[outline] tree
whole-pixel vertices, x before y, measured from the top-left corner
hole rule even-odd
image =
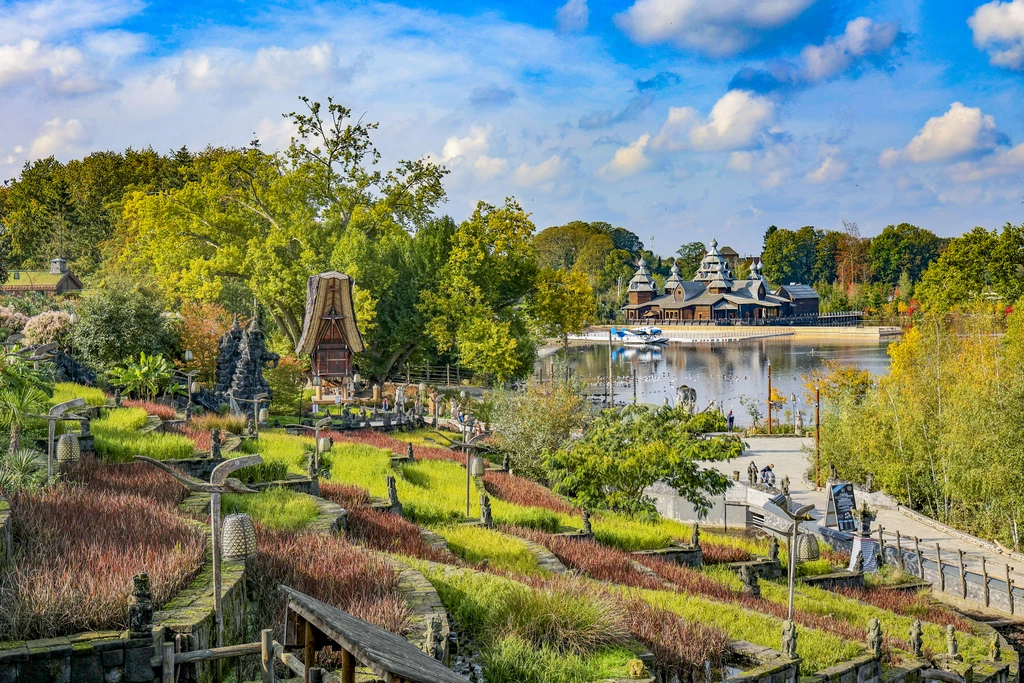
[[[694,241],[682,245],[677,251],[679,258],[675,260],[675,264],[679,269],[680,277],[685,280],[691,280],[695,276],[706,253],[705,246],[702,242]]]
[[[7,386],[0,390],[0,419],[10,427],[10,440],[8,452],[9,456],[17,453],[20,449],[20,435],[25,426],[37,415],[46,411],[48,404],[48,395],[33,385]]]
[[[978,227],[960,237],[952,239],[939,258],[929,266],[916,290],[918,297],[931,308],[946,310],[980,300],[1001,300],[1005,302],[1014,302],[1024,295],[1024,224],[1016,226],[1006,223],[1001,232]]]
[[[890,225],[870,241],[869,254],[872,273],[878,281],[894,285],[903,273],[907,274],[911,281],[916,282],[931,263],[939,254],[940,239],[930,231],[905,223],[894,226]]]
[[[529,295],[528,312],[532,319],[534,328],[541,337],[560,339],[567,350],[569,335],[582,333],[586,326],[594,320],[596,313],[593,293],[586,275],[578,271],[569,271],[544,268],[538,272],[534,291]]]
[[[836,255],[836,266],[837,280],[844,285],[867,282],[871,273],[871,265],[869,255],[869,240],[861,237],[857,223],[843,220],[844,229],[838,241]]]
[[[817,235],[813,227],[807,226],[797,231],[785,229],[775,229],[768,238],[762,256],[765,277],[774,284],[807,283],[812,280],[815,262]]]
[[[692,416],[682,407],[673,408],[632,405],[619,410],[606,410],[587,428],[583,438],[558,450],[549,459],[550,478],[555,482],[555,490],[570,497],[585,509],[606,509],[638,517],[655,517],[657,513],[652,500],[645,495],[645,489],[656,482],[664,482],[693,504],[697,510],[706,512],[710,506],[709,496],[722,494],[729,486],[728,477],[714,470],[701,468],[700,461],[730,459],[743,453],[743,443],[738,438],[728,437],[703,438],[701,433],[708,424],[707,415]],[[724,426],[724,419],[719,412],[716,422]]]
[[[231,314],[217,303],[184,302],[181,308],[180,343],[182,348],[192,351],[194,359],[185,369],[199,371],[198,381],[208,383],[215,380],[217,366],[216,362],[220,352],[219,343],[221,338],[230,327],[232,320]]]
[[[0,284],[6,283],[10,272],[12,253],[12,240],[9,231],[0,224]]]
[[[503,382],[524,376],[531,370],[535,352],[534,342],[528,332],[528,317],[520,305],[533,289],[538,270],[532,243],[533,223],[516,201],[508,197],[503,207],[495,207],[480,201],[472,216],[461,224],[453,236],[447,261],[439,272],[437,289],[424,292],[420,306],[427,317],[426,331],[441,353],[455,352],[466,367]]]
[[[836,279],[836,261],[839,248],[839,244],[842,239],[842,232],[827,229],[820,236],[815,247],[815,263],[812,272],[812,283],[832,284]]]
[[[131,359],[109,371],[111,383],[124,389],[129,393],[151,400],[156,398],[160,391],[170,386],[174,373],[173,365],[160,354],[148,354],[141,352],[138,360]]]
[[[111,281],[105,288],[92,290],[84,295],[78,309],[80,320],[74,331],[76,351],[87,361],[100,368],[112,367],[127,359],[137,357],[143,352],[153,354],[164,352],[171,353],[175,345],[174,333],[166,320],[154,294],[136,284],[125,281]]]
[[[763,250],[767,248],[768,242],[772,235],[780,229],[774,225],[770,225],[766,230],[764,234],[763,241]]]

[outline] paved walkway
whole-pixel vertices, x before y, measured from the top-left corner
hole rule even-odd
[[[895,546],[895,540],[887,535],[898,530],[904,539],[903,549],[911,552],[914,548],[914,537],[918,537],[922,553],[927,560],[935,560],[935,543],[941,544],[943,563],[958,565],[958,550],[964,550],[964,564],[967,569],[980,573],[982,556],[986,560],[988,573],[993,576],[1004,576],[1006,564],[1015,567],[1015,583],[1024,583],[1024,559],[1021,555],[1009,556],[994,548],[990,544],[955,535],[925,523],[899,510],[877,509],[878,516],[873,528],[881,525],[887,533],[885,544]],[[824,490],[815,491],[810,480],[813,476],[813,439],[752,437],[744,440],[750,445],[741,458],[715,465],[716,469],[731,475],[734,470],[740,470],[741,481],[746,481],[746,469],[752,459],[759,470],[768,464],[773,464],[777,483],[785,476],[790,476],[790,490],[793,500],[798,503],[816,505],[811,515],[819,519],[825,515],[827,497]],[[907,566],[908,571],[914,571],[913,567]]]

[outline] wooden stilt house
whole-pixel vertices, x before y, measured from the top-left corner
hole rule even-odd
[[[352,298],[352,278],[335,270],[308,277],[307,296],[302,335],[296,348],[297,354],[310,354],[313,372],[321,377],[325,384],[339,385],[353,373],[353,355],[365,350],[356,322]]]

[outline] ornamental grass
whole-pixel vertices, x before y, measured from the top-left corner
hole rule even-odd
[[[105,405],[107,398],[103,391],[97,388],[68,382],[59,382],[54,385],[53,395],[49,404],[54,405],[72,400],[78,398],[85,399],[86,405],[100,407]]]
[[[128,603],[134,573],[149,572],[156,607],[165,603],[195,576],[204,560],[205,532],[181,517],[167,504],[153,504],[153,499],[137,493],[117,492],[129,488],[126,472],[99,474],[87,464],[81,472],[99,486],[93,487],[64,485],[11,495],[17,554],[13,565],[0,573],[0,640],[47,638],[92,630],[122,630],[127,627]],[[140,489],[155,492],[154,496],[170,503],[169,488],[159,480],[151,479]]]
[[[523,575],[548,574],[539,567],[537,559],[520,539],[482,526],[458,525],[433,527],[433,530],[446,540],[450,551],[466,562],[477,567]]]
[[[204,430],[195,426],[194,422],[190,423],[182,422],[174,422],[165,425],[165,430],[188,438],[192,441],[196,451],[207,453],[211,451],[212,447],[212,434],[210,430]],[[226,441],[226,433],[221,433],[219,439],[222,446]]]
[[[701,546],[703,562],[707,565],[711,565],[724,564],[736,562],[746,562],[751,560],[753,556],[746,549],[710,543],[706,542],[702,539]]]
[[[282,432],[269,432],[265,430],[259,434],[258,439],[246,439],[242,441],[238,449],[238,454],[260,454],[263,458],[265,464],[273,463],[282,465],[287,472],[302,475],[307,474],[307,461],[313,450],[314,445],[313,438],[288,435]]]
[[[406,634],[410,625],[410,614],[400,590],[398,573],[381,557],[370,555],[343,538],[319,533],[293,533],[273,530],[257,523],[258,552],[247,564],[247,582],[252,608],[249,619],[256,624],[276,624],[275,638],[283,640],[280,624],[285,602],[276,586],[285,585],[395,633]],[[327,653],[321,652],[325,664],[330,664],[332,659]]]
[[[256,494],[224,494],[221,499],[221,510],[224,515],[236,512],[247,513],[257,522],[273,530],[284,531],[298,531],[304,528],[318,516],[319,510],[314,498],[306,494],[297,492],[287,488],[276,486],[267,488]]]
[[[73,484],[80,484],[98,492],[114,494],[137,495],[159,506],[172,509],[187,497],[189,491],[166,472],[148,463],[107,464],[91,456],[83,456],[79,462],[62,464],[65,480]]]
[[[545,508],[562,514],[571,515],[578,514],[579,510],[564,499],[540,484],[524,478],[503,472],[487,471],[482,478],[485,489],[491,496],[513,504],[529,507]]]
[[[162,420],[166,421],[175,420],[177,416],[176,410],[171,406],[158,403],[152,401],[128,399],[122,400],[122,406],[128,408],[138,408],[144,410],[147,415],[158,417]]]
[[[730,639],[724,630],[693,621],[688,621],[676,614],[653,606],[639,598],[627,598],[626,606],[627,624],[632,635],[645,645],[654,655],[664,679],[670,679],[675,675],[680,681],[702,680],[704,672],[704,662],[709,662],[714,669],[722,667],[722,656]]]
[[[366,445],[403,455],[407,454],[408,443],[400,440],[388,434],[371,430],[364,429],[340,432],[332,430],[320,432],[322,435],[329,436],[337,443],[347,442]],[[430,446],[413,444],[413,454],[416,459],[452,461],[457,464],[465,464],[465,455],[442,446]],[[442,439],[438,438],[439,442],[444,443]]]
[[[210,413],[208,412],[201,415],[194,416],[191,423],[198,429],[208,431],[215,428],[225,432],[229,432],[237,434],[241,434],[246,430],[248,417],[249,416],[240,414],[239,415]]]
[[[108,411],[103,417],[92,421],[90,426],[95,439],[96,453],[108,462],[130,462],[135,455],[141,455],[159,460],[192,458],[195,453],[195,446],[190,438],[171,433],[142,433],[138,431],[145,425],[147,414],[143,408],[135,407]]]

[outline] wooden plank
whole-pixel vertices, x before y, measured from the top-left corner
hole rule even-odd
[[[162,675],[161,677],[162,683],[175,683],[175,644],[171,641],[165,641],[163,645],[162,662]]]
[[[274,683],[274,646],[273,633],[272,629],[265,629],[261,631],[261,663],[262,683]]]
[[[212,648],[181,653],[175,655],[175,663],[179,664],[222,659],[261,653],[262,647],[262,643],[250,643],[246,644]]]
[[[402,637],[379,628],[341,610],[282,585],[280,589],[288,600],[288,609],[295,612],[344,649],[350,652],[361,664],[370,668],[373,673],[387,681],[403,679],[413,683],[466,683],[467,679],[456,674],[439,662],[421,651]]]
[[[351,653],[346,650],[342,650],[342,670],[341,683],[355,683],[355,671],[356,665],[355,658]]]

